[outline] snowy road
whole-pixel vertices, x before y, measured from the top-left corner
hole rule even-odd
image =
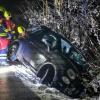
[[[74,99],[70,99],[67,95],[66,97],[65,95],[61,93],[57,90],[53,88],[50,88],[45,85],[40,84],[39,82],[39,78],[36,78],[34,74],[32,74],[31,70],[29,68],[25,68],[25,67],[21,65],[16,65],[18,66],[13,65],[13,66],[0,67],[0,100],[72,100]],[[100,100],[100,98],[86,98],[88,99],[83,99],[86,100]],[[73,100],[77,100],[79,99],[75,99]]]
[[[13,73],[14,69],[14,65],[13,67],[12,65],[13,69],[10,67],[8,67],[0,68],[2,71],[2,73],[0,73],[0,100],[40,100],[40,98],[32,91],[25,86],[20,79],[16,77],[14,71]],[[3,72],[4,69],[4,74]]]
[[[68,97],[65,96],[55,89],[47,87],[47,86],[39,84],[39,82],[36,82],[40,79],[33,78],[31,77],[35,77],[34,76],[29,69],[22,66],[23,65],[19,65],[17,66],[12,66],[0,67],[0,100],[68,100]]]

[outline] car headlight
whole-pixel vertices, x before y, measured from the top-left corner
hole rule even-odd
[[[67,72],[68,77],[73,80],[74,80],[76,76],[74,70],[72,69],[68,69]]]
[[[62,79],[65,84],[69,85],[70,84],[70,80],[65,76],[63,76]]]

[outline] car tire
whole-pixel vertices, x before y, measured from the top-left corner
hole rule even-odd
[[[59,56],[56,57],[58,58],[52,59],[52,63],[54,64],[56,68],[55,67],[56,71],[56,77],[55,77],[53,82],[52,87],[54,87],[59,90],[63,93],[73,98],[82,97],[82,95],[86,94],[85,93],[84,88],[85,88],[82,83],[82,81],[79,77],[80,73],[78,71],[76,66],[69,60],[68,59],[68,63],[66,62],[67,63],[66,66],[68,67],[64,67],[60,65],[65,65],[65,63],[63,63],[63,60],[59,58]],[[65,84],[67,83],[66,82],[68,83],[66,79],[66,81],[65,83],[62,79],[63,75],[64,76],[68,77],[66,78],[70,80],[70,84]],[[59,59],[60,60],[55,60],[55,59]],[[71,66],[73,67],[70,67]]]
[[[52,81],[53,82],[55,75],[55,70],[53,65],[50,64],[46,64],[41,67],[40,68],[37,73],[37,77],[40,77],[41,81],[40,82],[47,85],[51,85]]]

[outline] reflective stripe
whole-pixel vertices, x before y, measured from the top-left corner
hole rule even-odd
[[[15,34],[15,31],[10,32],[13,34]]]
[[[0,54],[0,56],[7,56],[7,54]]]
[[[8,32],[8,29],[3,30],[6,32]]]
[[[7,57],[0,57],[0,61],[2,59],[7,59]]]
[[[0,33],[0,36],[7,36],[7,34],[5,33]]]

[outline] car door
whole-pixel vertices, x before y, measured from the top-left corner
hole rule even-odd
[[[28,64],[34,67],[36,67],[40,65],[46,61],[46,57],[44,55],[41,51],[43,51],[44,47],[45,48],[41,41],[41,39],[42,35],[41,37],[38,33],[36,34],[34,36],[34,34],[30,36],[26,39],[26,44],[25,42],[26,48],[26,50],[25,48],[23,52],[24,56],[23,57],[25,61],[27,61]]]

